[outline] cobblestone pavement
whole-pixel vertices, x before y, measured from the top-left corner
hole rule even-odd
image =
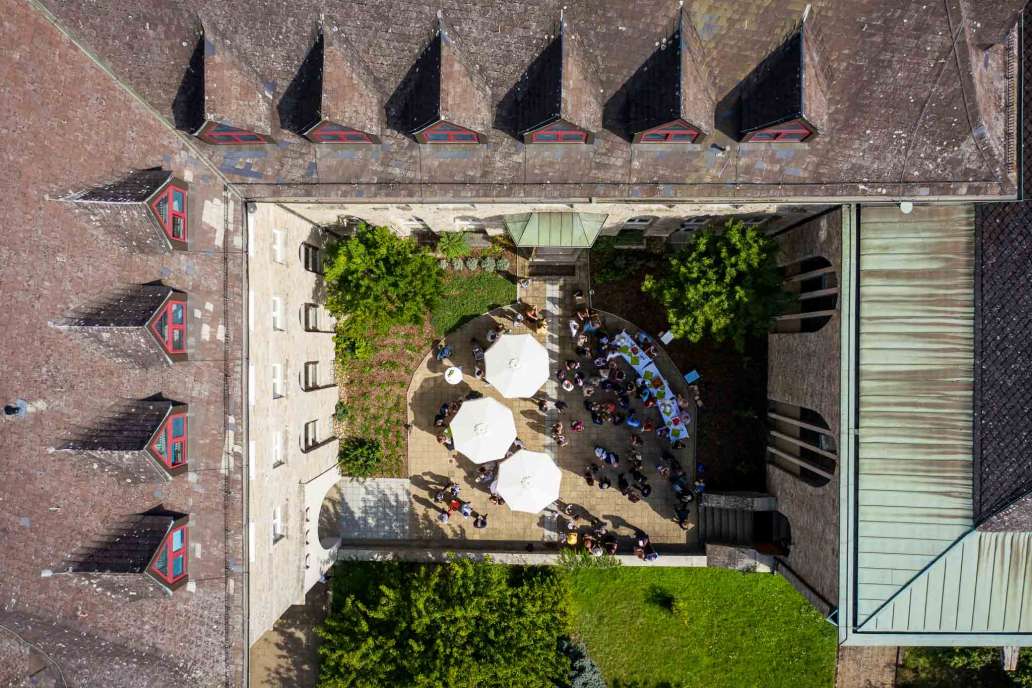
[[[554,400],[557,393],[570,407],[561,419],[568,426],[575,417],[587,422],[584,433],[567,432],[568,446],[556,447],[549,430],[557,418],[555,410],[543,415],[534,401],[504,399],[488,385],[469,376],[461,383],[451,387],[442,378],[446,366],[428,354],[414,375],[409,390],[409,469],[412,489],[411,532],[412,539],[460,538],[495,544],[518,544],[555,541],[566,527],[565,517],[552,511],[539,514],[520,513],[490,503],[488,489],[473,482],[478,467],[457,452],[450,452],[436,442],[433,419],[441,404],[464,397],[471,389],[495,398],[511,408],[516,419],[518,435],[529,449],[551,454],[563,471],[560,502],[578,505],[578,511],[606,521],[610,529],[629,537],[637,528],[647,532],[655,543],[696,547],[695,513],[690,530],[684,531],[673,521],[675,501],[668,482],[657,475],[650,461],[661,450],[659,439],[647,435],[643,449],[652,495],[637,503],[631,503],[616,490],[616,471],[607,471],[615,487],[605,491],[587,485],[582,474],[589,461],[594,460],[593,448],[599,444],[623,456],[630,450],[628,427],[594,426],[584,410],[580,390],[568,394],[558,390],[553,376],[541,392]],[[567,322],[573,313],[574,291],[579,288],[587,292],[587,260],[583,260],[573,277],[533,279],[527,288],[520,287],[517,298],[547,311],[546,326],[533,334],[548,347],[554,373],[559,362],[575,356]],[[486,332],[497,322],[504,322],[515,334],[529,331],[525,326],[512,322],[513,308],[503,308],[471,321],[446,338],[456,353],[450,363],[472,371],[471,337],[486,344]],[[462,485],[460,498],[471,503],[475,511],[488,515],[488,528],[473,529],[472,520],[453,513],[449,524],[441,524],[435,519],[441,508],[431,501],[435,490],[450,480]],[[664,353],[658,363],[676,391],[685,392],[680,375]],[[688,448],[675,453],[686,470],[694,465],[694,434]],[[625,327],[634,332],[633,324],[606,314],[606,327],[614,332]],[[643,418],[659,413],[638,411]],[[581,530],[587,530],[587,521],[580,521]]]

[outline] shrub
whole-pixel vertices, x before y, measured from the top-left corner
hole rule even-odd
[[[451,262],[453,270],[460,271],[465,269],[465,263],[464,259],[460,258],[453,258]]]
[[[617,248],[620,243],[619,236],[600,237],[591,248],[590,256],[594,281],[601,284],[622,280],[639,274],[653,264],[656,259],[654,255],[644,250],[638,249],[625,249]]]
[[[698,231],[684,249],[669,257],[664,271],[659,276],[647,275],[641,288],[665,307],[672,334],[694,343],[708,336],[717,344],[731,339],[738,351],[743,351],[748,337],[765,337],[773,320],[783,308],[786,297],[781,287],[782,277],[776,262],[777,245],[774,240],[752,227],[745,227],[740,221],[729,220],[722,234],[709,229]]]
[[[335,406],[334,417],[338,422],[344,422],[348,418],[350,413],[349,409],[343,400],[338,400]]]
[[[589,656],[586,648],[582,643],[564,640],[561,646],[562,652],[571,660],[569,684],[570,688],[608,688],[600,669]]]
[[[480,259],[480,267],[484,270],[490,272],[495,271],[496,265],[496,260],[492,257],[488,256]]]
[[[393,325],[419,325],[440,298],[442,287],[442,273],[434,258],[412,240],[402,239],[385,227],[372,227],[362,224],[352,237],[327,247],[324,278],[327,292],[327,308],[338,320],[337,355],[367,356],[371,350],[368,331],[385,332]]]
[[[450,259],[465,256],[470,253],[470,249],[465,232],[448,232],[439,236],[437,244],[437,251],[445,257]]]
[[[357,437],[350,437],[340,445],[338,456],[338,467],[342,475],[354,477],[368,477],[379,469],[383,460],[383,453],[379,441]]]
[[[438,266],[443,270],[447,270],[450,268],[451,264],[449,260],[445,258],[438,259]]]
[[[507,271],[510,267],[510,261],[506,258],[503,257],[496,260],[496,269],[500,271]]]
[[[478,258],[474,257],[470,257],[466,259],[465,264],[467,269],[472,271],[476,270],[479,266],[480,262]]]

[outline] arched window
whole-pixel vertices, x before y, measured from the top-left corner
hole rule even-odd
[[[826,258],[818,256],[798,261],[783,268],[784,279],[783,287],[790,297],[784,312],[776,318],[773,333],[786,333],[815,332],[825,326],[836,312],[839,290],[836,270]]]
[[[767,460],[781,469],[794,475],[804,482],[816,487],[824,486],[833,478],[837,463],[837,442],[828,424],[820,414],[812,410],[768,399],[768,433]]]

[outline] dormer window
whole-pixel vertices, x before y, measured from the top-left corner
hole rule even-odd
[[[316,143],[374,143],[373,139],[366,133],[358,130],[336,124],[332,122],[324,122],[318,125],[305,135]]]
[[[170,300],[165,305],[152,325],[153,331],[168,353],[185,353],[186,339],[186,330],[185,315],[186,303],[182,301]]]
[[[178,413],[170,416],[157,433],[151,447],[152,453],[156,456],[169,468],[174,468],[185,463],[187,459],[187,419],[185,413]]]
[[[584,131],[572,130],[551,130],[530,133],[530,143],[586,143],[587,139],[587,135]]]
[[[150,572],[166,583],[171,584],[178,582],[188,574],[187,561],[187,526],[180,526],[171,530],[166,536],[155,556],[150,567]]]
[[[160,224],[169,238],[178,241],[187,241],[187,194],[186,190],[175,185],[170,184],[162,190],[152,202],[151,207]]]
[[[474,131],[453,125],[446,122],[439,122],[424,130],[421,135],[427,143],[479,143],[479,135]]]
[[[206,127],[199,135],[199,138],[209,143],[220,145],[236,145],[263,144],[269,142],[265,136],[246,130],[234,127],[221,123],[217,123],[210,128]]]
[[[699,131],[682,120],[678,120],[669,124],[644,132],[640,138],[640,143],[693,143],[700,135]]]
[[[749,133],[743,140],[747,142],[804,142],[814,133],[805,123],[797,119],[782,124],[766,128],[762,130]]]

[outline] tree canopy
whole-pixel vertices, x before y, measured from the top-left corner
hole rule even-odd
[[[338,319],[338,351],[360,356],[368,351],[368,335],[370,331],[383,333],[392,325],[418,325],[439,300],[442,288],[442,273],[434,257],[411,240],[400,238],[388,228],[361,225],[353,236],[328,247],[324,263],[328,310]]]
[[[765,336],[774,317],[779,314],[784,304],[781,273],[776,263],[777,246],[773,240],[754,227],[746,227],[739,221],[728,221],[722,233],[708,229],[699,231],[685,248],[669,257],[661,275],[647,275],[641,288],[661,303],[666,310],[671,333],[676,337],[683,337],[694,343],[708,336],[717,343],[731,340],[739,351],[744,350],[747,338]]]
[[[320,688],[381,688],[385,686],[471,688],[486,686],[501,688],[551,688],[568,680],[571,661],[560,653],[561,642],[569,633],[567,591],[561,573],[543,568],[504,566],[455,558],[445,565],[384,562],[357,567],[337,566],[333,579],[333,609],[320,629]]]

